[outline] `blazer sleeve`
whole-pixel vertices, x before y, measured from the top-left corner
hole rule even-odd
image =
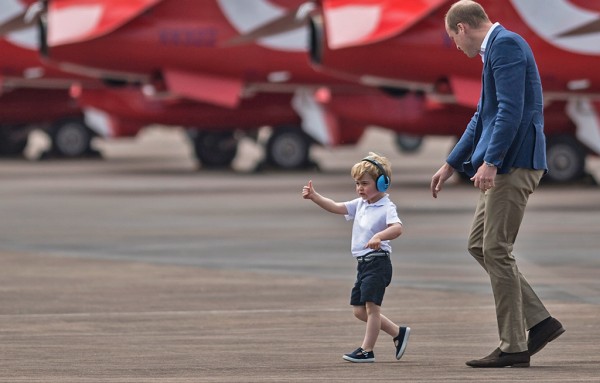
[[[476,112],[471,119],[461,137],[449,155],[446,161],[451,167],[458,171],[463,172],[464,170],[463,165],[469,158],[473,151],[473,147],[475,139],[475,130],[479,116],[479,112]],[[478,109],[479,111],[479,104]]]

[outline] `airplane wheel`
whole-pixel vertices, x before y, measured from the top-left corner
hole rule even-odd
[[[423,142],[423,137],[414,135],[398,133],[396,135],[396,144],[400,151],[404,153],[417,153],[421,147]]]
[[[569,135],[558,135],[549,137],[547,144],[547,162],[549,170],[547,176],[548,180],[559,183],[572,181],[580,178],[584,175],[585,169],[585,163],[586,151],[578,141],[573,137]]]
[[[10,158],[21,157],[28,143],[28,134],[23,135],[18,133],[18,128],[13,128],[6,126],[0,126],[0,158]]]
[[[61,157],[70,158],[76,158],[85,156],[93,152],[91,145],[91,141],[94,135],[93,131],[80,119],[69,119],[62,120],[51,126],[49,133],[52,144],[52,153]]]
[[[211,168],[219,168],[230,167],[237,153],[238,141],[235,137],[233,132],[210,132],[190,131],[189,135],[192,140],[196,157],[204,167]]]
[[[310,163],[309,159],[310,139],[300,128],[286,127],[276,128],[273,132],[267,143],[266,154],[268,164],[283,169],[296,169],[305,167]]]

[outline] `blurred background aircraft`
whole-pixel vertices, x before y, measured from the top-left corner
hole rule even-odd
[[[341,74],[353,77],[357,82],[378,87],[388,87],[426,94],[423,100],[436,99],[443,101],[448,106],[464,105],[474,111],[480,94],[481,61],[467,59],[448,38],[444,24],[444,16],[453,1],[439,0],[402,1],[380,0],[322,0],[310,18],[311,40],[311,61],[324,72]],[[586,154],[600,154],[600,128],[598,116],[600,89],[600,72],[596,69],[600,64],[600,1],[572,0],[480,0],[492,21],[499,21],[505,27],[522,35],[533,48],[542,79],[545,99],[545,131],[548,141],[549,178],[558,181],[568,181],[576,179],[584,173]]]
[[[368,87],[314,71],[308,60],[308,30],[304,24],[291,22],[285,33],[244,44],[234,40],[242,33],[282,16],[301,6],[304,1],[206,1],[140,0],[136,1],[92,0],[38,2],[46,9],[40,13],[42,49],[46,64],[62,71],[100,80],[105,87],[74,86],[71,90],[92,128],[106,136],[118,137],[134,135],[145,126],[155,123],[186,127],[197,157],[204,167],[222,167],[231,165],[241,135],[256,137],[260,127],[269,126],[272,131],[265,144],[266,160],[271,165],[287,169],[304,167],[310,163],[310,146],[315,143],[332,146],[355,144],[369,125],[379,125],[400,133],[418,130],[414,98],[408,97],[398,98],[377,88]],[[406,151],[417,149],[421,139],[398,134],[397,144]],[[437,119],[435,111],[429,117]]]
[[[35,24],[23,22],[28,5],[34,5],[34,1],[22,2],[15,0],[5,0],[0,3],[0,30],[3,37],[0,41],[0,157],[21,157],[28,142],[29,134],[32,130],[39,129],[47,133],[50,139],[50,149],[48,153],[55,157],[71,158],[88,157],[95,154],[90,143],[95,133],[86,126],[81,109],[68,93],[75,76],[44,66],[36,50],[39,44],[35,40]]]
[[[283,168],[298,168],[310,163],[310,146],[315,143],[332,146],[357,143],[367,126],[381,126],[399,133],[398,145],[408,151],[417,149],[424,135],[459,136],[473,113],[480,91],[481,62],[464,58],[446,36],[443,17],[452,0],[423,0],[407,2],[387,0],[241,0],[51,0],[39,2],[28,18],[40,20],[41,50],[46,65],[74,76],[100,80],[103,87],[80,84],[70,89],[91,128],[107,136],[131,136],[152,122],[187,128],[197,157],[204,167],[229,166],[236,154],[240,134],[256,138],[258,129],[268,125],[272,131],[264,147],[269,164]],[[547,105],[545,113],[550,179],[568,182],[584,174],[586,154],[600,152],[600,135],[596,112],[598,81],[597,24],[600,2],[573,0],[483,0],[490,17],[526,37],[535,52],[542,77]],[[310,58],[318,71],[308,64],[307,40],[310,44]]]

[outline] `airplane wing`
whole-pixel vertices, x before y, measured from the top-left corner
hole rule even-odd
[[[476,108],[481,94],[481,80],[478,78],[471,78],[452,75],[449,77],[449,81],[456,103],[461,104],[459,105]]]
[[[338,49],[353,46],[372,44],[402,33],[445,4],[449,0],[418,0],[408,1],[386,0],[322,0],[322,7],[327,28],[326,32],[328,44],[331,49]]]
[[[234,108],[239,104],[242,91],[244,85],[242,81],[234,78],[222,77],[209,74],[205,75],[199,72],[189,72],[167,68],[162,71],[167,87],[172,93],[183,96],[196,101],[205,102],[230,108]]]
[[[104,35],[116,30],[163,0],[90,0],[83,5],[80,0],[54,0],[48,4],[48,23],[49,27],[47,40],[49,46],[54,46],[90,40]]]

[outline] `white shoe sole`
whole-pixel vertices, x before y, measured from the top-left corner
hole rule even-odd
[[[375,360],[374,358],[368,359],[357,359],[350,357],[346,355],[343,355],[343,359],[354,363],[371,363],[375,362]]]
[[[402,340],[402,346],[396,355],[396,359],[399,360],[400,360],[404,353],[406,349],[410,333],[410,327],[406,327],[406,329],[404,337]]]

